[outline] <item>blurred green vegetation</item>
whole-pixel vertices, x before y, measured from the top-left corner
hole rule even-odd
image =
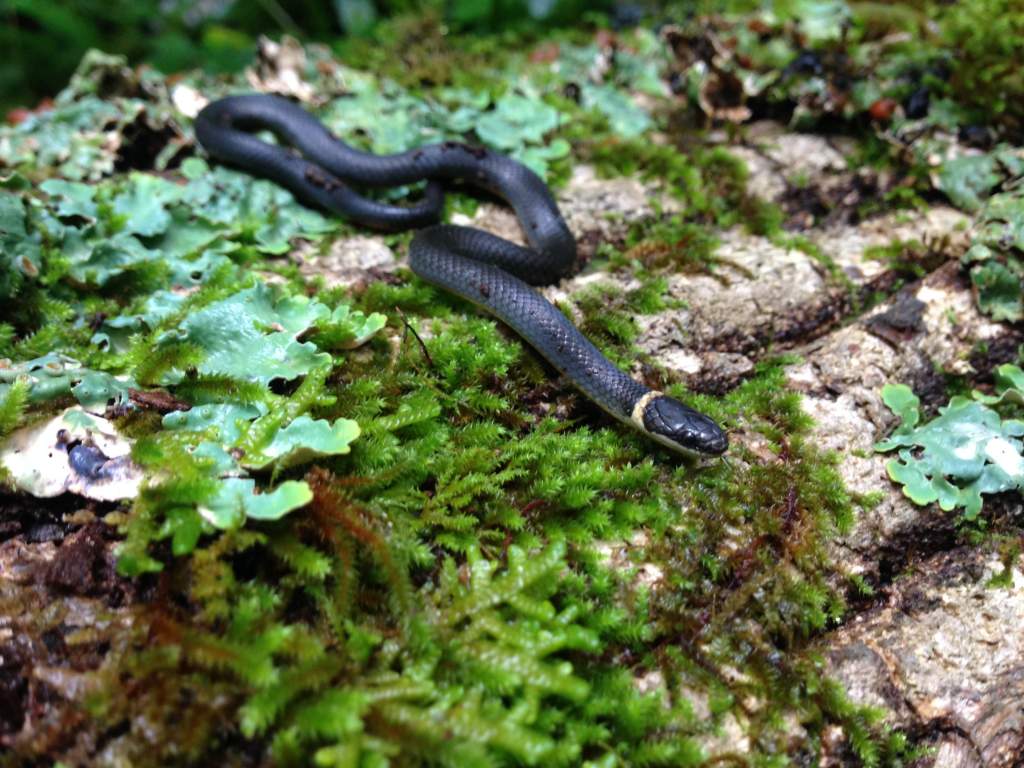
[[[585,12],[610,12],[615,8],[612,0],[333,0],[9,0],[0,0],[0,48],[7,53],[0,65],[0,107],[32,106],[62,88],[88,48],[126,55],[133,64],[144,62],[167,74],[198,67],[211,72],[235,71],[250,61],[258,35],[278,36],[285,33],[307,40],[333,41],[344,35],[373,36],[379,24],[396,15],[431,14],[444,19],[453,29],[486,32],[537,25],[558,25],[578,22]]]
[[[0,64],[0,108],[31,107],[61,89],[86,51],[92,47],[127,56],[132,64],[147,63],[166,75],[198,68],[214,73],[236,71],[250,61],[258,36],[290,34],[306,41],[322,41],[372,59],[395,37],[395,25],[424,15],[443,24],[443,32],[523,34],[558,27],[603,24],[622,26],[638,23],[680,22],[699,14],[748,12],[762,7],[780,18],[805,18],[809,30],[845,14],[860,31],[847,40],[851,61],[857,61],[857,37],[902,29],[919,37],[921,59],[944,62],[929,84],[1017,133],[1024,124],[1024,100],[1019,98],[1024,60],[1024,8],[1018,0],[967,0],[955,3],[929,0],[887,3],[805,0],[527,0],[106,0],[0,0],[0,45],[6,54]],[[814,35],[805,40],[809,50],[816,49]]]

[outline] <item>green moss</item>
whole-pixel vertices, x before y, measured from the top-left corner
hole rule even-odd
[[[886,493],[880,490],[862,494],[856,497],[858,505],[865,510],[872,510],[876,508],[886,499]],[[870,458],[872,454],[866,451],[851,451],[851,454],[863,458]]]
[[[355,416],[365,432],[349,456],[328,461],[334,472],[310,475],[317,499],[309,514],[246,532],[211,533],[193,510],[209,489],[205,469],[153,421],[135,420],[136,460],[153,471],[173,467],[173,476],[146,490],[127,518],[121,566],[134,571],[163,567],[171,583],[188,585],[186,617],[172,623],[154,614],[150,649],[109,661],[143,694],[130,702],[108,688],[96,721],[112,726],[144,716],[169,729],[171,684],[220,701],[219,728],[193,731],[181,754],[210,756],[225,731],[263,744],[283,764],[351,749],[367,756],[399,749],[460,765],[495,756],[570,765],[585,748],[629,762],[659,757],[677,765],[699,760],[694,741],[707,725],[694,720],[684,699],[665,710],[658,697],[638,695],[628,673],[601,660],[631,653],[672,680],[717,695],[720,715],[734,710],[744,693],[708,671],[734,657],[758,684],[750,690],[774,702],[768,712],[796,706],[824,722],[847,722],[852,715],[822,709],[816,692],[793,695],[766,683],[771,654],[781,651],[798,666],[801,644],[839,615],[842,599],[826,588],[822,538],[848,523],[851,506],[828,459],[803,442],[808,423],[796,396],[783,391],[780,366],[770,366],[722,400],[679,394],[727,424],[762,433],[781,462],[745,454],[694,473],[635,435],[581,413],[582,424],[541,417],[521,406],[548,378],[530,352],[463,303],[414,282],[370,286],[360,300],[363,309],[388,309],[397,333],[396,305],[423,329],[435,324],[422,349],[410,337],[399,352],[383,340],[334,374],[337,401],[320,407],[318,416]],[[570,543],[543,577],[546,597],[571,632],[555,646],[528,644],[547,608],[528,607],[531,587],[509,593],[491,624],[462,626],[467,609],[434,597],[480,567],[499,572],[509,546],[536,552],[558,540]],[[578,301],[611,354],[625,358],[635,333],[630,314],[659,310],[663,282],[649,273],[635,292],[615,294],[595,290]],[[594,552],[594,539],[626,538],[648,530],[649,544],[634,554],[671,574],[672,589],[634,595],[629,570],[610,569]],[[183,381],[177,396],[259,400],[262,393],[239,382],[200,377]],[[669,645],[660,659],[646,650],[700,626],[720,651],[696,658],[688,646]],[[495,697],[538,702],[540,716],[517,722]],[[229,289],[226,283],[197,294],[175,319],[210,305]],[[138,357],[136,370],[150,377],[175,365]],[[452,684],[473,692],[469,704],[459,709],[449,704]],[[442,745],[432,739],[438,717],[453,736]],[[554,688],[522,687],[521,669]],[[499,636],[523,637],[524,646],[493,646]],[[759,651],[733,655],[751,641],[756,626]],[[565,650],[585,641],[570,655],[572,676],[564,678]],[[728,555],[729,537],[754,543]],[[756,726],[769,744],[770,717]],[[266,564],[241,578],[246,561]],[[722,607],[702,618],[717,593]],[[557,391],[540,402],[577,397]],[[323,291],[321,301],[336,300],[337,291]],[[170,550],[153,547],[167,538]]]
[[[16,428],[22,416],[28,401],[29,389],[27,382],[21,380],[17,380],[2,392],[0,399],[0,438],[5,437]]]
[[[664,295],[666,288],[666,279],[638,269],[640,286],[625,292],[612,283],[598,283],[573,294],[572,301],[581,316],[578,328],[620,366],[627,367],[635,354],[632,343],[640,333],[636,321],[636,316],[653,314],[667,307]]]
[[[0,441],[8,436],[19,424],[27,406],[29,395],[29,385],[24,381],[18,380],[9,386],[0,388]],[[7,477],[7,471],[5,467],[0,467],[0,486],[5,484]]]
[[[991,588],[1012,588],[1014,582],[1013,577],[1014,571],[1018,564],[1022,548],[1019,537],[1002,537],[993,535],[993,539],[998,543],[1002,570],[990,577],[986,585]]]
[[[1024,126],[1024,114],[1020,97],[1024,92],[1024,78],[1021,73],[1024,62],[1024,12],[1018,4],[1010,0],[968,0],[942,10],[938,18],[943,43],[957,54],[950,63],[953,71],[949,86],[959,101],[995,118],[1018,136]]]
[[[522,49],[523,41],[514,33],[498,36],[482,37],[452,33],[438,11],[430,9],[423,13],[394,17],[376,26],[372,37],[348,36],[334,45],[341,61],[359,69],[373,72],[413,89],[447,86],[469,86],[476,90],[485,89],[498,96],[506,87],[502,82],[501,72]]]
[[[627,249],[623,255],[624,260],[636,260],[646,269],[656,271],[668,270],[685,273],[711,273],[724,262],[715,255],[719,239],[704,226],[687,221],[681,216],[674,216],[633,224],[626,241]]]
[[[868,598],[872,597],[876,594],[875,590],[861,574],[850,574],[848,578],[854,593],[859,597]]]
[[[311,750],[354,749],[367,756],[389,744],[411,756],[430,750],[443,764],[472,764],[492,754],[555,765],[574,764],[585,745],[628,762],[656,753],[675,765],[699,760],[693,741],[706,725],[692,719],[685,699],[666,709],[657,697],[638,695],[628,673],[601,660],[638,653],[637,675],[652,664],[670,681],[717,692],[722,716],[753,694],[769,703],[751,731],[770,744],[776,716],[795,706],[812,725],[838,721],[870,750],[875,723],[818,682],[799,648],[839,616],[843,601],[827,587],[823,538],[848,526],[852,507],[831,462],[802,438],[809,426],[796,395],[783,391],[781,366],[769,366],[724,399],[686,398],[725,422],[763,433],[777,460],[765,462],[746,452],[695,473],[664,457],[652,462],[649,445],[616,429],[595,429],[519,414],[519,424],[508,424],[509,402],[494,411],[484,394],[503,397],[488,373],[523,354],[491,332],[492,321],[451,318],[452,332],[424,340],[435,366],[412,365],[411,354],[393,369],[365,379],[356,370],[334,408],[359,416],[367,437],[334,464],[337,474],[311,474],[316,500],[309,513],[244,536],[228,533],[205,541],[191,557],[164,561],[189,589],[196,610],[188,626],[162,627],[156,638],[169,649],[155,668],[136,660],[127,672],[146,694],[136,711],[161,711],[152,697],[164,694],[146,681],[174,675],[241,702],[239,727],[249,739],[264,733],[277,760],[289,765]],[[628,570],[610,569],[593,550],[593,540],[631,536],[642,525],[649,543],[632,551],[636,562],[654,563],[666,574],[665,588],[638,593]],[[192,481],[185,472],[136,507],[134,531],[155,504],[184,504]],[[268,549],[270,586],[238,580],[236,554]],[[534,698],[545,716],[523,722],[492,700],[493,695]],[[544,655],[575,647],[570,677],[545,664]],[[500,564],[507,551],[511,568],[527,567],[517,547],[534,550],[530,574],[503,578]],[[444,692],[455,682],[471,691],[469,703],[453,709]],[[538,621],[557,614],[557,635],[537,646]],[[697,654],[694,643],[678,644],[679,634],[712,640],[711,651]],[[450,738],[439,744],[426,724],[440,716]],[[295,616],[290,609],[300,594],[316,608]],[[139,459],[171,460],[140,446]],[[473,337],[480,351],[466,352],[465,337]],[[739,664],[743,684],[725,673]],[[563,539],[571,549],[542,549]],[[659,728],[677,735],[656,738]]]
[[[919,279],[933,270],[945,260],[945,256],[932,250],[919,241],[915,240],[897,240],[887,245],[872,246],[866,249],[864,253],[865,258],[881,261],[885,263],[889,269],[908,279]]]
[[[849,279],[831,257],[812,241],[802,235],[779,235],[774,240],[775,244],[785,248],[793,248],[806,254],[816,261],[832,279],[847,285],[851,284]]]
[[[583,140],[583,159],[594,164],[599,174],[606,176],[634,176],[661,184],[672,195],[685,203],[685,216],[690,220],[725,228],[740,224],[755,234],[772,234],[781,228],[782,213],[775,205],[749,194],[746,188],[749,172],[743,162],[723,148],[692,147],[686,152],[645,139],[625,140],[615,137],[596,137],[588,131]],[[581,133],[587,128],[578,128]]]

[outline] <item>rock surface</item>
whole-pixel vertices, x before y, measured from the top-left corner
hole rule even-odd
[[[853,698],[888,710],[891,723],[910,732],[931,734],[935,768],[1011,768],[1019,765],[1024,752],[1024,632],[1024,573],[1015,567],[1008,586],[994,587],[986,583],[1003,568],[1000,562],[976,550],[956,549],[920,562],[913,574],[893,585],[883,605],[857,618],[829,639],[828,657],[833,672],[845,685]]]
[[[982,342],[996,348],[1007,328],[987,320],[976,311],[968,285],[959,274],[957,264],[951,263],[904,289],[871,314],[804,349],[805,361],[787,369],[790,386],[805,393],[804,406],[816,420],[815,435],[824,447],[844,452],[839,468],[849,491],[865,494],[882,491],[881,502],[858,515],[853,531],[835,543],[837,560],[854,573],[877,578],[880,571],[908,558],[908,550],[932,548],[952,535],[952,518],[933,509],[912,504],[887,480],[885,456],[874,453],[872,447],[893,424],[893,418],[882,404],[880,390],[887,381],[911,384],[926,405],[935,406],[945,401],[942,371],[970,376],[977,373],[971,363],[971,355]],[[989,360],[990,366],[1003,361]]]

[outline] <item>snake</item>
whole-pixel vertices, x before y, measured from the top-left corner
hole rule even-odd
[[[728,435],[712,418],[660,391],[638,382],[617,367],[533,286],[549,285],[571,275],[577,259],[576,243],[546,183],[523,163],[485,147],[448,140],[389,155],[377,155],[350,146],[332,134],[324,124],[298,104],[277,95],[254,93],[233,95],[210,102],[195,116],[194,131],[198,142],[211,158],[286,188],[301,202],[370,229],[388,232],[416,229],[408,249],[408,266],[418,278],[462,298],[505,323],[584,394],[608,414],[672,450],[685,455],[710,456],[723,454],[729,446]],[[479,189],[505,201],[515,212],[529,246],[523,246],[476,228],[441,223],[445,184]],[[426,182],[421,198],[407,205],[395,205],[368,197],[359,190],[394,187]],[[267,142],[255,134],[270,132],[278,143]]]

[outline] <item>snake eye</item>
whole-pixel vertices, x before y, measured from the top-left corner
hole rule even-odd
[[[659,396],[652,399],[647,405],[643,413],[644,428],[662,442],[679,449],[705,454],[718,455],[725,452],[729,444],[727,435],[713,420],[676,400],[667,396]]]

